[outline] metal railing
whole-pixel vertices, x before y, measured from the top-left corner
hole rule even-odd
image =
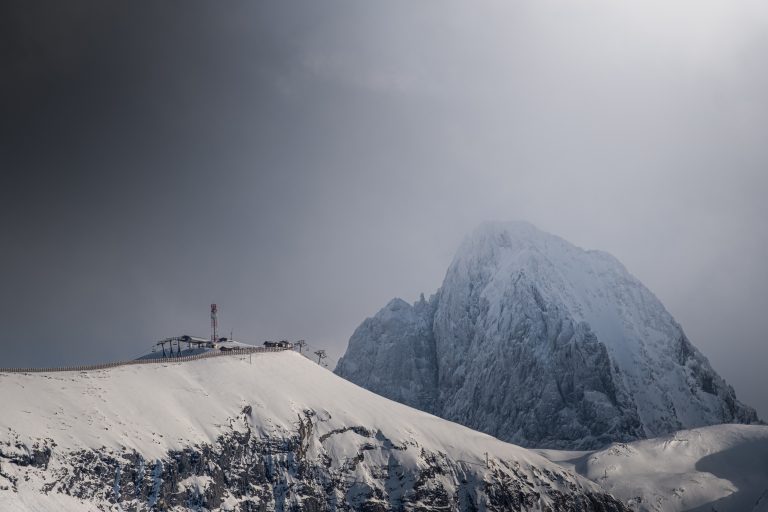
[[[184,362],[215,357],[245,355],[256,353],[271,352],[279,352],[294,349],[283,347],[256,347],[252,348],[233,349],[224,351],[218,350],[213,350],[205,353],[185,356],[165,357],[131,360],[89,365],[68,366],[47,368],[0,368],[0,373],[38,373],[99,370],[112,368],[122,366],[146,364],[156,364]]]

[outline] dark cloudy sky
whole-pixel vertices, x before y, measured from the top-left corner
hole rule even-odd
[[[462,236],[482,220],[526,219],[581,246],[611,251],[658,295],[740,396],[768,418],[768,229],[768,5],[762,0],[711,1],[524,0],[517,2],[43,2],[20,0],[0,7],[0,230],[0,365],[43,365],[101,361],[135,356],[159,338],[184,332],[207,334],[209,302],[220,303],[222,329],[245,341],[302,337],[338,356],[357,324],[396,295],[410,300],[436,289]]]

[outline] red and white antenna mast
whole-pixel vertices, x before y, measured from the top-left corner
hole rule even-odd
[[[218,332],[217,334],[218,329],[217,308],[217,304],[211,304],[211,329],[212,327],[211,342],[212,344],[218,342]]]

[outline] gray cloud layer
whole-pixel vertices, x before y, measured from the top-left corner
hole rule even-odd
[[[0,17],[5,38],[0,127],[0,181],[2,364],[17,365],[95,361],[135,355],[160,337],[183,332],[207,333],[207,304],[219,302],[223,326],[245,340],[305,338],[339,355],[356,324],[396,295],[410,300],[436,289],[461,237],[481,220],[522,218],[585,247],[608,250],[653,289],[743,399],[768,416],[765,334],[768,330],[768,232],[765,228],[768,155],[768,8],[763,1],[544,2],[393,2],[129,4],[21,2]]]

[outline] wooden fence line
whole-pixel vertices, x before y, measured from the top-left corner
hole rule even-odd
[[[139,359],[98,364],[90,365],[69,366],[48,368],[0,368],[0,373],[39,373],[98,370],[122,366],[142,364],[156,364],[193,361],[194,360],[225,356],[247,355],[248,354],[268,352],[278,352],[293,349],[280,347],[256,347],[252,348],[236,349],[224,351],[213,351],[187,356],[165,357],[146,359]]]

